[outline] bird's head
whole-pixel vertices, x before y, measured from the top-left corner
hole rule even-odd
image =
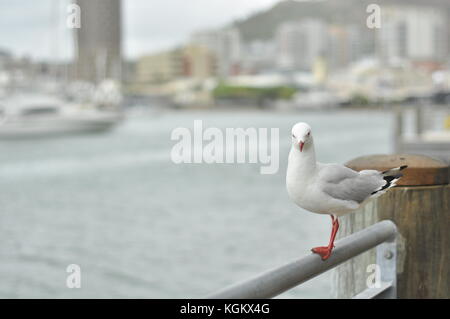
[[[311,127],[306,123],[302,122],[299,122],[292,127],[292,144],[302,152],[305,146],[311,143],[312,139]]]

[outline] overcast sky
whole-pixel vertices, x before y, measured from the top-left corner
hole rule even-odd
[[[123,29],[124,41],[123,46],[126,57],[131,58],[150,52],[171,47],[186,40],[191,32],[201,29],[220,26],[239,18],[245,17],[252,13],[271,6],[279,0],[123,0]],[[20,56],[29,56],[35,59],[61,58],[73,55],[72,34],[65,26],[67,6],[71,0],[0,0],[0,49],[7,49]]]

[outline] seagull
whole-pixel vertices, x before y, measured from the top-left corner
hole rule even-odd
[[[292,127],[292,144],[288,159],[286,182],[287,191],[291,200],[299,206],[311,212],[321,214],[330,214],[332,221],[332,230],[328,246],[316,247],[311,249],[312,252],[321,256],[322,260],[328,259],[334,247],[334,242],[339,226],[338,217],[354,211],[363,206],[372,199],[384,194],[387,190],[396,185],[399,178],[404,175],[400,172],[405,169],[406,165],[381,172],[376,170],[363,170],[358,172],[340,164],[327,164],[316,162],[314,143],[311,128],[307,123],[299,122]]]

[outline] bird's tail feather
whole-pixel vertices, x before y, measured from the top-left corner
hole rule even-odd
[[[396,182],[404,175],[400,172],[408,167],[406,166],[408,165],[404,165],[399,167],[390,169],[382,172],[380,173],[383,175],[383,179],[386,181],[385,185],[384,185],[377,190],[372,193],[371,195],[376,196],[378,196],[385,193],[387,189],[396,186]]]
[[[404,175],[400,172],[403,170],[407,168],[408,167],[407,165],[403,165],[403,166],[398,167],[387,170],[382,172],[382,175],[385,176],[398,176],[398,178]]]

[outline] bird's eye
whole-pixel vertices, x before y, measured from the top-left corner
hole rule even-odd
[[[293,136],[291,137],[296,138],[294,134],[291,135]]]
[[[307,135],[309,137],[311,132],[308,132]]]

